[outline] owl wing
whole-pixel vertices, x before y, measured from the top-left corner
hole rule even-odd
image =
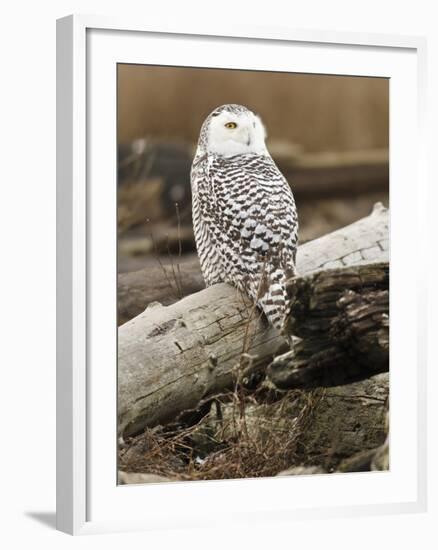
[[[212,180],[208,170],[208,159],[207,155],[203,155],[200,159],[195,159],[191,173],[192,197],[192,213],[195,239],[202,272],[206,285],[210,286],[214,284],[227,281],[226,273],[223,266],[221,251],[221,232],[223,229],[220,219],[217,215],[217,207],[215,198],[212,194]]]
[[[209,184],[209,195],[208,200],[203,201],[203,216],[207,222],[211,245],[214,250],[210,254],[216,257],[221,266],[221,280],[231,283],[245,291],[261,305],[268,317],[273,318],[273,309],[279,316],[284,314],[286,297],[284,283],[287,278],[295,274],[295,264],[298,226],[295,204],[290,187],[270,157],[240,158],[236,166],[218,161],[209,166],[207,178]]]

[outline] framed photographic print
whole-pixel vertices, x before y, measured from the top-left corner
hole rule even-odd
[[[133,22],[72,15],[57,22],[58,169],[57,504],[58,528],[71,534],[234,522],[419,511],[426,507],[424,317],[424,291],[421,255],[424,197],[422,126],[424,107],[424,41],[418,38],[272,29],[203,29],[153,28]]]

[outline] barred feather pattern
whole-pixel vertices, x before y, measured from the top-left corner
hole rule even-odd
[[[290,187],[269,154],[246,153],[229,156],[210,153],[201,129],[200,143],[193,164],[191,173],[194,234],[202,271],[207,286],[222,282],[232,284],[250,297],[263,311],[271,324],[281,331],[289,305],[285,287],[285,280],[294,275],[297,244],[298,221],[294,198]]]

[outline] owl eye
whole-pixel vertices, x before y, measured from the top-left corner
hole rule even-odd
[[[224,126],[228,129],[233,129],[237,128],[237,124],[234,122],[228,122],[227,124],[226,122]]]

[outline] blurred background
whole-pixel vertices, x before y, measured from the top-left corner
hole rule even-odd
[[[389,180],[388,152],[389,134],[389,83],[388,79],[267,72],[130,65],[121,64],[118,68],[118,272],[127,273],[154,266],[170,266],[176,256],[178,265],[196,260],[191,220],[190,168],[202,122],[213,109],[225,103],[239,103],[257,112],[265,123],[268,135],[268,149],[290,184],[295,195],[300,221],[300,244],[315,238],[367,215],[375,202],[381,201],[388,206]]]

